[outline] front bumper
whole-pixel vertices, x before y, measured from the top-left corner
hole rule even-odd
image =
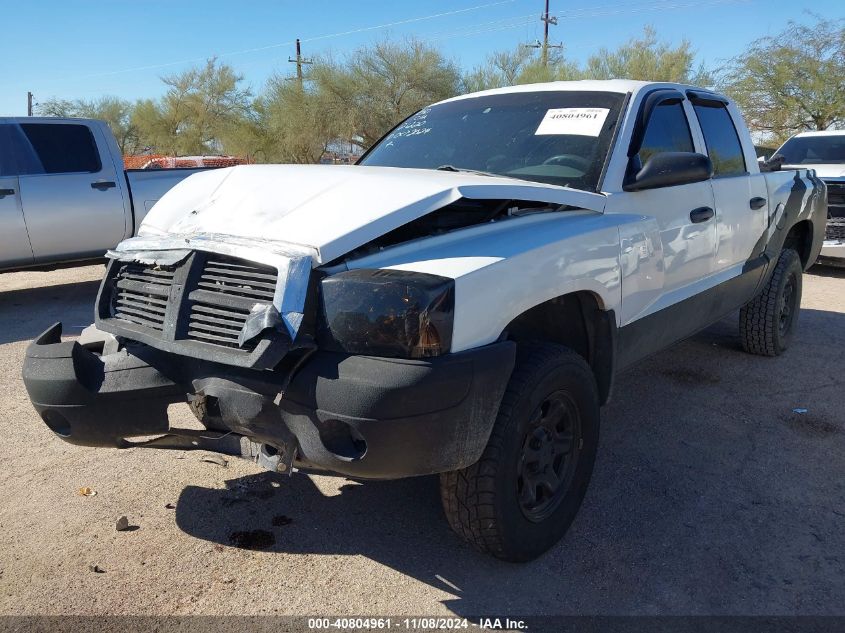
[[[22,376],[31,400],[46,425],[64,440],[77,445],[125,448],[134,446],[210,450],[260,457],[287,456],[299,467],[361,478],[394,478],[451,471],[477,462],[486,444],[515,359],[515,343],[503,342],[469,351],[422,360],[410,360],[347,355],[317,351],[286,372],[246,370],[170,354],[139,344],[128,344],[116,353],[101,355],[75,342],[60,342],[61,326],[57,324],[38,337],[27,350]],[[203,432],[171,428],[166,411],[171,403],[184,402],[186,397],[203,397],[213,404],[213,430]]]

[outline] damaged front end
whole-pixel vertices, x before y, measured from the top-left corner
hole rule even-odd
[[[204,430],[171,428],[167,410],[169,405],[185,401],[186,388],[192,381],[184,382],[191,369],[174,358],[169,361],[147,346],[137,344],[119,345],[115,338],[104,337],[83,343],[76,341],[61,342],[61,324],[57,323],[40,335],[28,348],[23,371],[23,378],[32,403],[46,425],[63,440],[75,445],[126,449],[136,447],[187,450],[204,450],[252,458],[271,470],[288,471],[295,455],[295,442],[272,402],[273,384],[258,385],[236,380],[201,379],[196,382],[197,393],[205,397],[204,389],[238,413],[230,419],[241,422],[236,431],[220,426]]]
[[[313,250],[280,243],[256,244],[255,240],[231,238],[220,239],[212,235],[196,235],[183,238],[135,238],[121,243],[117,250],[108,252],[110,262],[96,301],[95,316],[97,329],[150,345],[162,350],[203,360],[256,369],[271,369],[292,349],[312,344],[307,332],[300,335],[311,276]]]
[[[61,324],[50,328],[29,346],[22,376],[34,405],[49,428],[70,443],[89,446],[201,449],[253,457],[275,470],[290,470],[297,443],[282,419],[276,402],[294,368],[315,349],[313,322],[305,322],[313,253],[304,248],[275,244],[240,243],[238,239],[219,240],[215,236],[197,235],[186,238],[134,238],[108,253],[110,261],[95,304],[95,339],[61,343]],[[187,398],[211,413],[201,420],[209,430],[171,429],[166,407]]]
[[[203,236],[184,238],[135,238],[109,254],[111,259],[96,301],[96,337],[61,343],[61,324],[54,325],[29,345],[22,375],[31,400],[46,425],[64,440],[77,445],[128,448],[198,449],[248,457],[277,472],[290,472],[294,466],[364,478],[392,478],[453,470],[474,463],[482,453],[515,358],[514,344],[505,342],[458,354],[449,354],[454,306],[453,279],[393,270],[354,270],[327,276],[313,269],[309,249]],[[188,399],[205,430],[173,428],[168,418],[168,406]]]

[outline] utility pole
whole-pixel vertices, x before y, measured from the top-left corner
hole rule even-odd
[[[30,90],[27,93],[27,116],[32,118],[33,114],[33,94]]]
[[[542,54],[542,62],[545,67],[548,61],[549,35],[549,25],[552,24],[557,25],[557,18],[553,16],[549,17],[549,4],[550,0],[545,0],[545,11],[541,19],[544,24],[544,34]],[[557,47],[561,48],[562,44]]]
[[[296,38],[296,58],[289,58],[287,62],[296,64],[296,75],[295,79],[297,80],[300,87],[301,88],[303,84],[303,65],[313,64],[313,60],[303,58],[301,54],[301,48],[300,39]],[[288,79],[294,79],[293,77]]]
[[[558,25],[558,17],[549,15],[549,4],[550,0],[545,0],[545,10],[540,19],[544,24],[544,35],[542,43],[538,42],[531,44],[525,44],[524,47],[531,48],[537,48],[541,49],[541,63],[545,68],[548,64],[548,49],[553,48],[563,49],[562,43],[554,46],[549,44],[549,25]]]

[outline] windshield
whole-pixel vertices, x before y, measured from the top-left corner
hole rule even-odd
[[[377,143],[359,163],[363,165],[414,168],[471,170],[592,191],[596,190],[624,98],[624,94],[601,92],[544,91],[498,94],[461,99],[425,108],[403,122]]]
[[[845,134],[840,135],[795,137],[787,141],[775,154],[784,156],[784,163],[789,165],[812,164],[845,164]]]

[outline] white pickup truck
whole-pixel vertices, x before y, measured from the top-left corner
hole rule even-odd
[[[786,350],[796,327],[803,271],[819,256],[825,224],[825,187],[809,169],[760,173],[749,134],[735,106],[719,94],[683,85],[616,80],[527,85],[460,96],[425,108],[394,128],[353,166],[243,166],[197,174],[176,186],[149,213],[138,235],[115,248],[95,305],[95,327],[78,341],[61,342],[61,323],[50,327],[29,346],[22,374],[32,402],[47,426],[69,443],[89,446],[201,449],[248,456],[277,472],[331,472],[354,478],[394,478],[439,473],[443,506],[453,530],[476,546],[503,559],[522,561],[536,557],[557,542],[573,520],[587,489],[598,445],[600,406],[609,400],[615,373],[738,310],[741,344],[751,353],[773,356]],[[207,430],[171,428],[166,407],[186,399]]]
[[[818,177],[826,184],[828,195],[828,217],[825,238],[819,257],[821,263],[845,267],[845,130],[830,130],[800,133],[787,140],[768,161],[777,163],[780,169],[813,169]]]
[[[132,237],[146,214],[157,200],[177,183],[199,169],[143,170],[124,171],[123,160],[114,136],[105,121],[65,118],[0,118],[0,270],[5,270],[49,265],[103,257],[104,253],[125,238]]]

